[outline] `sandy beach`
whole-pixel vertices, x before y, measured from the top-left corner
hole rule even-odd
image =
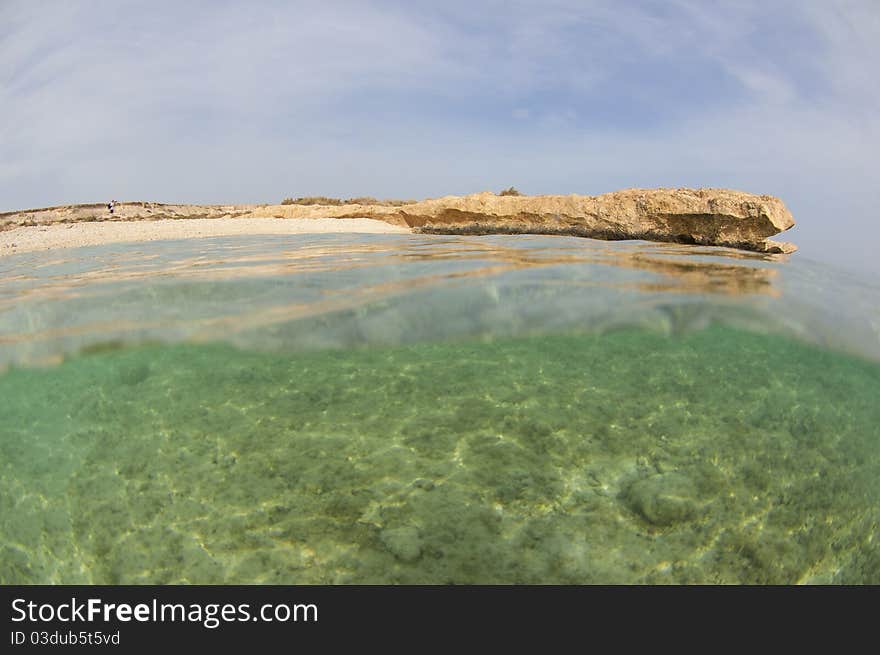
[[[397,226],[378,220],[362,218],[339,219],[335,218],[291,219],[263,218],[209,218],[205,219],[173,219],[150,221],[141,220],[110,222],[92,222],[28,226],[0,232],[0,256],[28,252],[125,242],[139,242],[241,235],[274,235],[329,233],[410,233],[410,228]]]

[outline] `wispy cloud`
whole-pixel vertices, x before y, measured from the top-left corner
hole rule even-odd
[[[880,194],[874,158],[880,144],[880,90],[872,64],[880,59],[880,11],[875,2],[628,2],[565,0],[538,2],[114,2],[94,0],[75,3],[6,0],[0,12],[0,209],[119,197],[200,202],[271,201],[292,194],[426,196],[516,185],[529,192],[596,193],[626,186],[725,186],[781,195],[798,218],[797,240],[805,252],[872,268],[879,229],[872,224]]]

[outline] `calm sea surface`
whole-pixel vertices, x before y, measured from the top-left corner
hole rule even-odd
[[[880,583],[880,286],[795,255],[787,259],[712,248],[554,237],[432,237],[401,235],[295,235],[122,244],[0,257],[0,583]]]

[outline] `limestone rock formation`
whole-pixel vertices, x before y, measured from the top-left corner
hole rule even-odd
[[[116,203],[113,214],[110,214],[107,203],[77,204],[16,211],[0,213],[0,230],[31,226],[40,226],[58,223],[69,223],[174,219],[236,217],[248,214],[259,207],[255,205],[187,205],[137,201]]]
[[[449,196],[398,206],[374,205],[307,206],[293,205],[266,207],[251,214],[292,218],[335,217],[342,218],[365,217],[411,227],[417,232],[440,234],[559,234],[610,240],[635,239],[729,247],[766,253],[788,253],[797,249],[792,244],[767,240],[771,236],[790,228],[795,224],[790,212],[778,198],[722,189],[629,189],[597,196],[499,196],[490,192],[461,196]]]
[[[795,248],[790,244],[771,242],[767,238],[792,227],[795,221],[782,202],[777,198],[719,189],[632,189],[596,196],[537,196],[533,197],[497,196],[487,193],[425,201],[399,208],[407,224],[421,232],[474,234],[509,233],[562,234],[612,240],[635,239],[731,247],[762,252],[792,252]]]

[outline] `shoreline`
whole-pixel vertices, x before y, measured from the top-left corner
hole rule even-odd
[[[0,257],[22,253],[118,243],[155,241],[228,236],[348,233],[395,234],[410,234],[412,229],[369,218],[318,218],[296,219],[260,218],[219,218],[208,218],[82,222],[18,227],[0,232]]]
[[[573,194],[529,196],[484,192],[462,196],[447,196],[419,201],[380,201],[369,198],[343,200],[319,197],[286,201],[280,205],[178,205],[144,202],[120,202],[112,208],[98,204],[72,205],[0,213],[0,232],[17,228],[102,222],[179,220],[189,225],[199,219],[297,219],[373,219],[401,230],[429,234],[479,235],[498,234],[533,234],[571,236],[607,240],[641,240],[723,247],[762,253],[792,253],[798,248],[790,243],[773,241],[769,238],[795,226],[794,218],[779,198],[727,189],[656,188],[652,189],[626,189],[595,196]],[[351,231],[334,223],[330,231]],[[324,232],[324,225],[312,228]]]

